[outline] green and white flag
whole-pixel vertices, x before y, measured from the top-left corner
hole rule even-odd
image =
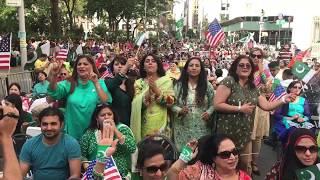
[[[308,67],[309,66],[304,63],[299,61],[296,61],[294,65],[293,64],[292,72],[298,79],[304,81],[302,82],[308,83],[311,78],[315,75],[316,71],[315,71],[312,69]]]
[[[147,34],[145,31],[144,33],[140,34],[140,37],[139,35],[135,43],[139,46],[141,46],[143,42],[146,38]]]
[[[296,171],[297,179],[300,180],[319,180],[320,178],[320,163],[317,164],[313,166],[311,166],[307,168],[301,169]]]
[[[181,40],[183,36],[182,35],[183,28],[184,24],[184,19],[182,18],[176,22],[176,38],[177,40]]]

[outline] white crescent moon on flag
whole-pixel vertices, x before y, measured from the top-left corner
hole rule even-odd
[[[316,180],[315,177],[314,173],[309,170],[306,170],[306,173],[307,171],[310,175],[311,176],[309,180]]]
[[[305,71],[305,67],[299,68],[300,66],[296,68],[296,72],[300,74],[304,72]]]

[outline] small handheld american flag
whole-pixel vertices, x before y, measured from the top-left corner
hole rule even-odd
[[[211,22],[208,28],[209,28],[206,34],[206,38],[207,38],[211,47],[216,47],[225,37],[225,36],[224,32],[219,23],[217,19],[215,18],[212,23]]]
[[[281,99],[281,98],[287,94],[286,91],[286,90],[283,86],[279,84],[274,90],[271,95],[269,99],[270,102]]]
[[[107,180],[122,180],[121,176],[117,168],[116,163],[115,163],[113,158],[112,157],[108,157],[105,165],[104,174],[103,172],[104,178],[102,179]],[[82,180],[93,180],[95,179],[93,174],[93,170],[94,166],[96,163],[96,162],[94,159],[89,165],[86,172],[85,173],[82,178]]]
[[[10,69],[10,65],[11,51],[11,33],[1,37],[1,41],[0,39],[0,69]]]
[[[56,57],[56,60],[66,60],[68,55],[69,46],[67,43],[63,45],[61,49],[60,47],[60,51],[57,53]]]

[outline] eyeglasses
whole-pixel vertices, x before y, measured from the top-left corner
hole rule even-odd
[[[302,87],[300,86],[293,86],[294,89],[302,89]]]
[[[162,173],[163,172],[165,171],[169,168],[168,167],[167,163],[165,163],[159,166],[150,166],[145,168],[148,173],[154,173],[158,172],[159,169]]]
[[[232,153],[234,156],[240,155],[239,154],[239,150],[236,148],[232,149],[234,150],[228,151],[224,151],[217,154],[220,158],[225,159],[231,158],[230,157]]]
[[[256,58],[257,57],[259,59],[263,58],[262,57],[262,55],[251,54],[250,57],[252,58]]]
[[[238,64],[238,68],[239,67],[243,69],[246,68],[247,69],[251,69],[251,64]]]
[[[308,149],[310,153],[317,153],[318,151],[318,147],[315,145],[313,145],[309,147],[301,146],[298,145],[294,147],[296,153],[306,153],[306,152]]]
[[[67,73],[60,73],[61,76],[67,76]]]

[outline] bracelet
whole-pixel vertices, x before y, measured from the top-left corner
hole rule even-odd
[[[238,107],[238,112],[242,111],[241,110],[241,104],[239,104]]]
[[[122,135],[119,139],[119,144],[121,144],[121,145],[125,143],[125,135]]]
[[[97,161],[101,163],[105,163],[107,159],[106,154],[107,149],[111,146],[107,145],[98,145],[97,149],[97,153],[96,157]]]
[[[192,150],[189,146],[185,145],[185,147],[184,145],[180,154],[179,159],[181,159],[183,162],[188,163],[192,158]]]

